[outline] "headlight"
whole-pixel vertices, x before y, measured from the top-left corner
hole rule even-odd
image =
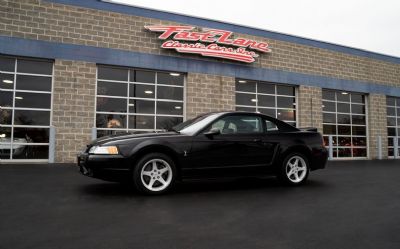
[[[94,146],[90,148],[89,153],[92,154],[114,154],[112,155],[118,154],[118,148],[115,146]]]

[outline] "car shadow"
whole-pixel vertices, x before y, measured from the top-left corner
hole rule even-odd
[[[303,186],[294,187],[282,185],[274,176],[270,178],[252,178],[230,179],[206,180],[194,180],[182,182],[178,182],[170,192],[165,195],[169,196],[172,195],[174,196],[196,194],[203,193],[216,193],[223,192],[224,194],[228,193],[247,192],[261,192],[265,193],[269,192],[274,193],[278,190],[279,193],[290,191],[293,189],[322,189],[328,187],[325,182],[314,180],[308,180]],[[119,183],[107,182],[103,182],[101,183],[89,184],[80,186],[79,191],[83,194],[106,197],[126,197],[145,196],[142,194],[137,192],[132,185]]]

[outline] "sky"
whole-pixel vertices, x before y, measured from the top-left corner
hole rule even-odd
[[[398,57],[400,57],[400,0],[337,0],[333,1],[315,0],[254,0],[250,1],[236,0],[202,0],[112,0],[116,2],[120,2],[132,5],[167,11],[243,25],[313,39]]]

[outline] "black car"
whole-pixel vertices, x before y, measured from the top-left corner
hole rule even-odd
[[[177,180],[207,178],[261,176],[274,174],[284,183],[291,185],[299,185],[306,181],[309,171],[324,168],[327,160],[327,151],[323,144],[322,136],[314,129],[298,129],[284,122],[262,114],[242,112],[215,112],[205,114],[177,125],[167,132],[140,134],[132,134],[103,137],[92,142],[82,154],[78,155],[78,163],[81,173],[85,175],[106,180],[121,181],[128,180],[133,181],[136,188],[142,192],[151,194],[162,193],[170,189]]]

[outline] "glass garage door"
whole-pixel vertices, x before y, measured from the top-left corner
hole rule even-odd
[[[173,126],[182,122],[184,117],[184,74],[173,72],[165,72],[135,69],[106,66],[98,66],[96,105],[96,117],[97,137],[113,134],[131,132],[139,133],[153,131],[168,130]]]
[[[386,99],[387,103],[387,121],[388,143],[388,156],[390,157],[394,157],[395,139],[400,137],[400,98],[391,97],[387,97]],[[400,141],[398,141],[398,151],[397,155],[400,156]]]
[[[276,84],[264,82],[236,79],[236,88],[235,92],[236,98],[236,110],[240,111],[259,112],[276,118],[284,121],[296,127],[296,102],[295,87],[287,85]]]
[[[323,132],[325,145],[328,147],[329,144],[328,139],[329,135],[332,135],[333,141],[333,158],[367,158],[367,136],[366,113],[366,99],[364,95],[358,93],[328,90],[323,89],[322,93],[323,103],[322,107],[323,113]]]
[[[51,109],[53,63],[49,61],[0,56],[0,156],[1,160],[23,160],[48,159],[49,149],[49,128],[51,124]]]

